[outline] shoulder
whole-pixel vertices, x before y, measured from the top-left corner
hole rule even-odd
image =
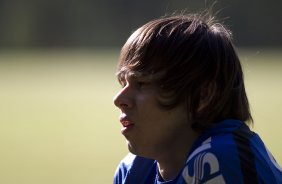
[[[203,133],[192,152],[189,156],[182,174],[183,177],[187,183],[198,181],[203,183],[207,182],[218,183],[244,183],[242,175],[241,166],[240,154],[238,150],[238,141],[244,148],[248,148],[248,140],[249,136],[242,136],[242,134],[237,131],[246,126],[241,122],[236,120],[226,120],[219,123],[210,129]],[[249,131],[246,132],[249,135]]]
[[[236,147],[230,135],[218,135],[220,136],[210,137],[207,139],[189,155],[186,165],[182,173],[182,176],[186,183],[196,183],[198,182],[203,183],[207,182],[218,183],[230,183],[227,181],[232,181],[236,183],[242,183],[241,179],[240,166],[240,162],[236,152]]]
[[[116,170],[114,178],[114,184],[122,184],[126,182],[127,183],[132,183],[146,179],[150,173],[150,172],[154,166],[155,161],[150,159],[148,159],[134,155],[130,153],[120,162],[120,163],[117,169]]]
[[[243,125],[231,131],[222,132],[214,134],[199,144],[189,156],[182,174],[184,180],[188,183],[192,183],[196,181],[206,183],[204,182],[221,183],[254,183],[272,181],[269,183],[280,183],[282,179],[281,169],[275,161],[270,153],[264,145],[263,142],[258,135],[253,132],[247,127]]]

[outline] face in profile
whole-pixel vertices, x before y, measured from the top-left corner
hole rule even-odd
[[[169,110],[161,108],[157,101],[158,97],[158,92],[157,87],[152,81],[154,77],[153,75],[142,76],[133,72],[127,72],[120,80],[122,88],[115,97],[114,100],[115,105],[120,109],[120,121],[122,125],[121,132],[126,138],[129,151],[137,155],[150,158],[154,158],[167,151],[170,147],[178,144],[189,138],[189,129],[190,127],[188,123],[186,109],[183,104],[179,104],[174,108]]]

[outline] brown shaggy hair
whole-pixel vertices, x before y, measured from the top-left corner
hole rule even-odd
[[[241,64],[233,45],[230,31],[221,24],[215,22],[214,18],[210,16],[204,16],[196,14],[189,14],[187,15],[176,15],[167,17],[163,17],[149,22],[138,29],[133,33],[122,48],[118,68],[118,79],[123,81],[124,75],[128,72],[137,72],[146,75],[163,73],[154,82],[158,87],[160,96],[164,97],[169,100],[163,101],[159,101],[160,106],[169,109],[185,101],[187,108],[187,113],[192,123],[192,128],[198,131],[202,131],[216,123],[224,119],[237,119],[245,122],[252,121],[249,105],[245,89]]]

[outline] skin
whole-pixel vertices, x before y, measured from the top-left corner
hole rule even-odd
[[[160,107],[157,102],[159,98],[157,87],[151,82],[154,76],[150,76],[142,77],[138,76],[133,73],[127,73],[121,81],[122,88],[114,98],[114,103],[120,110],[120,120],[123,126],[122,133],[126,138],[129,151],[133,154],[148,158],[155,159],[158,164],[158,168],[161,175],[164,180],[170,180],[175,178],[184,167],[187,156],[192,144],[198,136],[196,132],[192,130],[187,115],[187,111],[183,103],[170,110],[165,110]]]

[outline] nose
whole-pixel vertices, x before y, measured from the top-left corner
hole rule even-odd
[[[120,109],[122,110],[126,108],[131,108],[133,103],[131,98],[130,96],[130,92],[128,86],[125,87],[115,95],[113,100],[115,105],[116,106]]]

